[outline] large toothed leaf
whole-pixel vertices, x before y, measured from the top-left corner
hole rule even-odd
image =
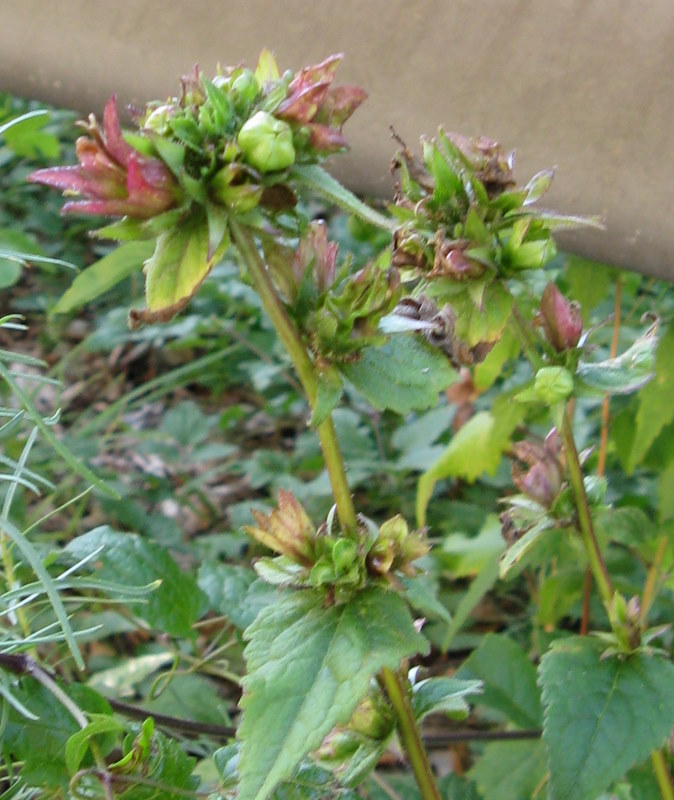
[[[663,658],[638,653],[623,659],[612,657],[601,660],[602,643],[586,636],[556,641],[540,663],[539,676],[545,713],[543,738],[549,750],[550,794],[551,800],[595,800],[605,788],[625,774],[631,767],[644,761],[652,751],[660,747],[674,726],[674,664]]]
[[[428,344],[419,336],[411,334],[392,335],[388,342],[382,346],[365,348],[359,360],[341,365],[340,371],[377,410],[392,410],[400,414],[406,414],[413,410],[424,410],[436,405],[439,392],[446,388],[459,377],[444,354]]]
[[[383,667],[397,668],[403,658],[427,650],[427,642],[415,629],[405,603],[397,594],[378,587],[365,589],[344,605],[326,607],[320,594],[306,590],[290,593],[279,602],[262,610],[245,634],[249,641],[245,651],[248,673],[244,680],[243,717],[239,730],[241,744],[239,799],[244,800],[265,800],[279,782],[289,777],[304,755],[319,745],[324,737],[336,724],[348,721],[357,703],[367,690],[371,678]]]

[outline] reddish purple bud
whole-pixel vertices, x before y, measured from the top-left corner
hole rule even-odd
[[[329,83],[324,82],[319,84],[310,85],[301,90],[289,94],[279,106],[276,112],[277,117],[290,121],[294,121],[305,124],[311,121],[316,115],[327,94],[329,87]]]
[[[563,470],[557,458],[551,453],[545,445],[535,441],[523,440],[513,445],[513,454],[516,460],[511,465],[513,481],[518,489],[545,508],[550,508],[561,490],[563,479]]]
[[[554,283],[550,282],[546,287],[542,296],[540,308],[540,315],[547,339],[559,353],[575,347],[579,342],[582,332],[583,323],[578,304],[566,300]]]
[[[139,219],[147,219],[176,206],[179,196],[178,185],[169,169],[160,160],[141,155],[126,143],[122,135],[114,95],[106,104],[102,131],[93,115],[84,127],[88,135],[78,138],[75,148],[79,165],[38,170],[29,176],[27,180],[61,189],[68,196],[80,196],[85,199],[67,202],[61,212],[115,216],[129,216]]]
[[[328,240],[325,224],[319,221],[315,221],[310,224],[308,233],[300,242],[295,258],[293,268],[298,284],[300,283],[308,267],[313,267],[314,281],[317,289],[321,293],[328,289],[333,283],[335,278],[338,248],[338,244]]]
[[[334,152],[348,148],[348,143],[341,131],[322,124],[309,123],[306,127],[310,130],[310,140],[312,147],[316,150],[323,152]]]
[[[301,92],[309,86],[319,83],[329,85],[332,81],[337,69],[344,57],[343,52],[331,55],[323,61],[315,65],[305,67],[296,74],[289,85],[289,95],[297,92]]]
[[[347,85],[329,89],[320,107],[316,116],[316,121],[334,126],[341,127],[361,104],[367,99],[367,92],[359,87],[351,85]]]

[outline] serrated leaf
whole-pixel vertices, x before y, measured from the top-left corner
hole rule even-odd
[[[405,590],[405,597],[410,606],[431,619],[438,619],[448,623],[451,623],[451,616],[448,610],[438,598],[438,584],[429,573],[420,573],[412,577],[408,576],[401,576],[400,580]]]
[[[378,410],[391,410],[404,415],[413,410],[423,410],[436,405],[439,392],[457,380],[458,375],[444,354],[427,344],[421,337],[408,334],[392,335],[382,347],[366,347],[359,360],[340,365],[339,369],[349,382]]]
[[[444,713],[455,719],[464,719],[470,711],[466,697],[472,697],[481,693],[483,683],[479,680],[464,680],[441,676],[421,681],[413,686],[412,705],[415,717],[419,722],[430,713]]]
[[[344,605],[325,607],[321,593],[299,591],[288,594],[277,603],[264,609],[245,633],[248,643],[245,653],[249,673],[244,679],[243,718],[238,731],[242,743],[239,767],[241,774],[239,800],[264,800],[281,780],[287,778],[306,753],[317,747],[335,724],[347,722],[360,698],[365,694],[371,679],[384,665],[396,669],[403,658],[427,650],[427,642],[415,629],[405,603],[398,595],[378,587],[365,589]]]
[[[476,761],[468,775],[477,785],[481,792],[481,796],[490,800],[524,800],[530,798],[543,796],[541,792],[534,794],[536,790],[541,788],[544,782],[546,767],[546,751],[542,741],[524,741],[520,742],[497,742],[486,745],[483,755]]]
[[[144,262],[151,254],[154,246],[154,242],[140,241],[132,241],[120,246],[113,251],[78,274],[72,284],[61,297],[52,309],[52,313],[67,313],[98,297],[135,272],[140,270]]]
[[[381,214],[363,202],[355,195],[319,166],[315,165],[294,165],[290,170],[290,178],[295,180],[297,184],[315,192],[344,210],[377,227],[394,233],[398,226],[396,222]]]
[[[146,603],[130,603],[129,607],[141,618],[157,629],[176,636],[187,636],[198,616],[203,598],[194,578],[190,573],[180,568],[166,550],[158,544],[135,534],[117,532],[106,526],[101,526],[71,541],[65,549],[78,560],[103,547],[96,560],[101,563],[97,574],[100,578],[136,586],[144,586],[158,579],[162,583],[147,599]]]
[[[549,750],[550,792],[551,800],[593,800],[614,781],[622,777],[631,767],[644,761],[652,751],[660,747],[674,726],[674,664],[662,658],[636,653],[624,659],[612,658],[601,659],[603,643],[587,637],[571,637],[554,643],[539,665],[539,677],[545,709],[544,740]]]
[[[503,452],[508,447],[511,434],[524,415],[524,409],[504,396],[501,402],[495,403],[491,412],[479,412],[473,417],[454,435],[442,456],[420,477],[417,488],[417,524],[421,527],[425,526],[426,510],[436,483],[440,479],[448,477],[461,478],[473,482],[484,472],[494,474],[499,466]]]
[[[655,355],[655,377],[639,394],[639,406],[636,417],[636,430],[629,462],[629,470],[632,471],[643,458],[658,435],[674,418],[674,324],[670,324],[660,338]]]
[[[537,728],[541,725],[542,717],[540,694],[536,681],[536,669],[522,649],[511,639],[504,635],[487,634],[478,649],[474,651],[458,672],[457,677],[464,679],[478,679],[484,682],[484,692],[472,700],[475,704],[484,705],[499,712],[515,725],[523,729]]]

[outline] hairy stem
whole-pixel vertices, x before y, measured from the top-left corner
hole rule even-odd
[[[394,671],[389,668],[383,668],[379,675],[380,683],[389,699],[397,718],[397,724],[399,736],[420,790],[422,800],[440,800],[441,796],[437,787],[425,747],[422,740],[407,693],[407,683]]]
[[[265,265],[251,236],[236,220],[230,219],[231,236],[243,259],[264,307],[295,367],[312,409],[315,407],[318,391],[318,381],[313,363],[295,325],[286,312]],[[332,419],[331,417],[316,426],[326,466],[330,479],[339,519],[343,529],[354,531],[357,526],[356,514],[347,480],[343,461]]]
[[[608,607],[613,598],[614,592],[610,577],[601,553],[595,533],[588,499],[583,480],[583,474],[574,438],[571,420],[567,409],[563,415],[561,434],[568,465],[569,477],[577,511],[579,528],[588,558],[590,567],[604,604]]]

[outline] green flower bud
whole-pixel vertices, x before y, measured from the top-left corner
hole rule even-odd
[[[145,120],[143,127],[147,129],[163,135],[169,130],[169,121],[175,112],[175,107],[170,105],[164,104],[154,109]]]
[[[292,131],[288,124],[276,118],[268,112],[259,111],[244,124],[239,133],[237,141],[247,163],[264,173],[282,170],[292,165],[295,160],[295,152],[292,139]]]
[[[259,84],[253,72],[249,69],[243,69],[239,75],[232,80],[230,88],[237,110],[249,108],[255,100],[260,90]]]
[[[549,405],[552,405],[567,398],[573,392],[573,378],[569,371],[562,367],[543,367],[536,373],[534,385],[534,390],[539,399]]]

